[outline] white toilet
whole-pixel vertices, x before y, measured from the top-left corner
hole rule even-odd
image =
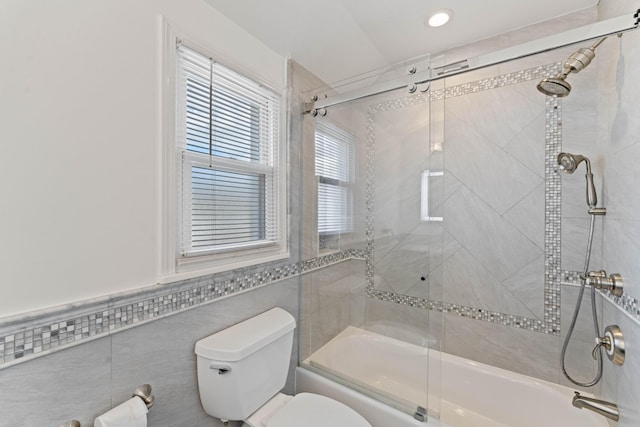
[[[295,321],[292,315],[280,308],[275,308],[196,342],[198,381],[201,402],[206,413],[222,420],[244,420],[244,426],[255,427],[372,427],[365,419],[349,407],[330,398],[310,393],[301,393],[295,396],[290,396],[280,393],[286,382],[292,349]]]

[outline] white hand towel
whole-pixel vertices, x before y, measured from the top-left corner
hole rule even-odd
[[[96,418],[94,422],[94,427],[147,427],[147,417],[148,409],[140,397],[132,397],[132,398]]]

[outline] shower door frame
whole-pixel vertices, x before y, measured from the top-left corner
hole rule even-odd
[[[583,26],[542,38],[460,61],[420,72],[411,73],[404,77],[337,94],[330,89],[329,93],[316,94],[311,102],[305,104],[305,113],[313,112],[317,113],[320,109],[366,97],[387,92],[404,87],[418,86],[449,77],[527,57],[590,40],[616,35],[620,35],[625,32],[636,30],[640,27],[640,9],[627,14]]]

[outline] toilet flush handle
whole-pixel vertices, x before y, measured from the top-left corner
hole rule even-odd
[[[218,374],[221,375],[225,374],[231,371],[232,370],[230,366],[226,365],[218,364],[214,362],[210,365],[209,369],[218,370]]]

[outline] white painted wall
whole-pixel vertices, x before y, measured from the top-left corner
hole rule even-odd
[[[253,71],[277,87],[283,87],[284,59],[200,0],[59,0],[2,0],[0,4],[0,138],[2,149],[0,157],[0,317],[100,296],[156,283],[160,274],[161,144],[160,138],[161,112],[160,99],[162,15],[174,30],[218,52],[220,61],[241,70]]]

